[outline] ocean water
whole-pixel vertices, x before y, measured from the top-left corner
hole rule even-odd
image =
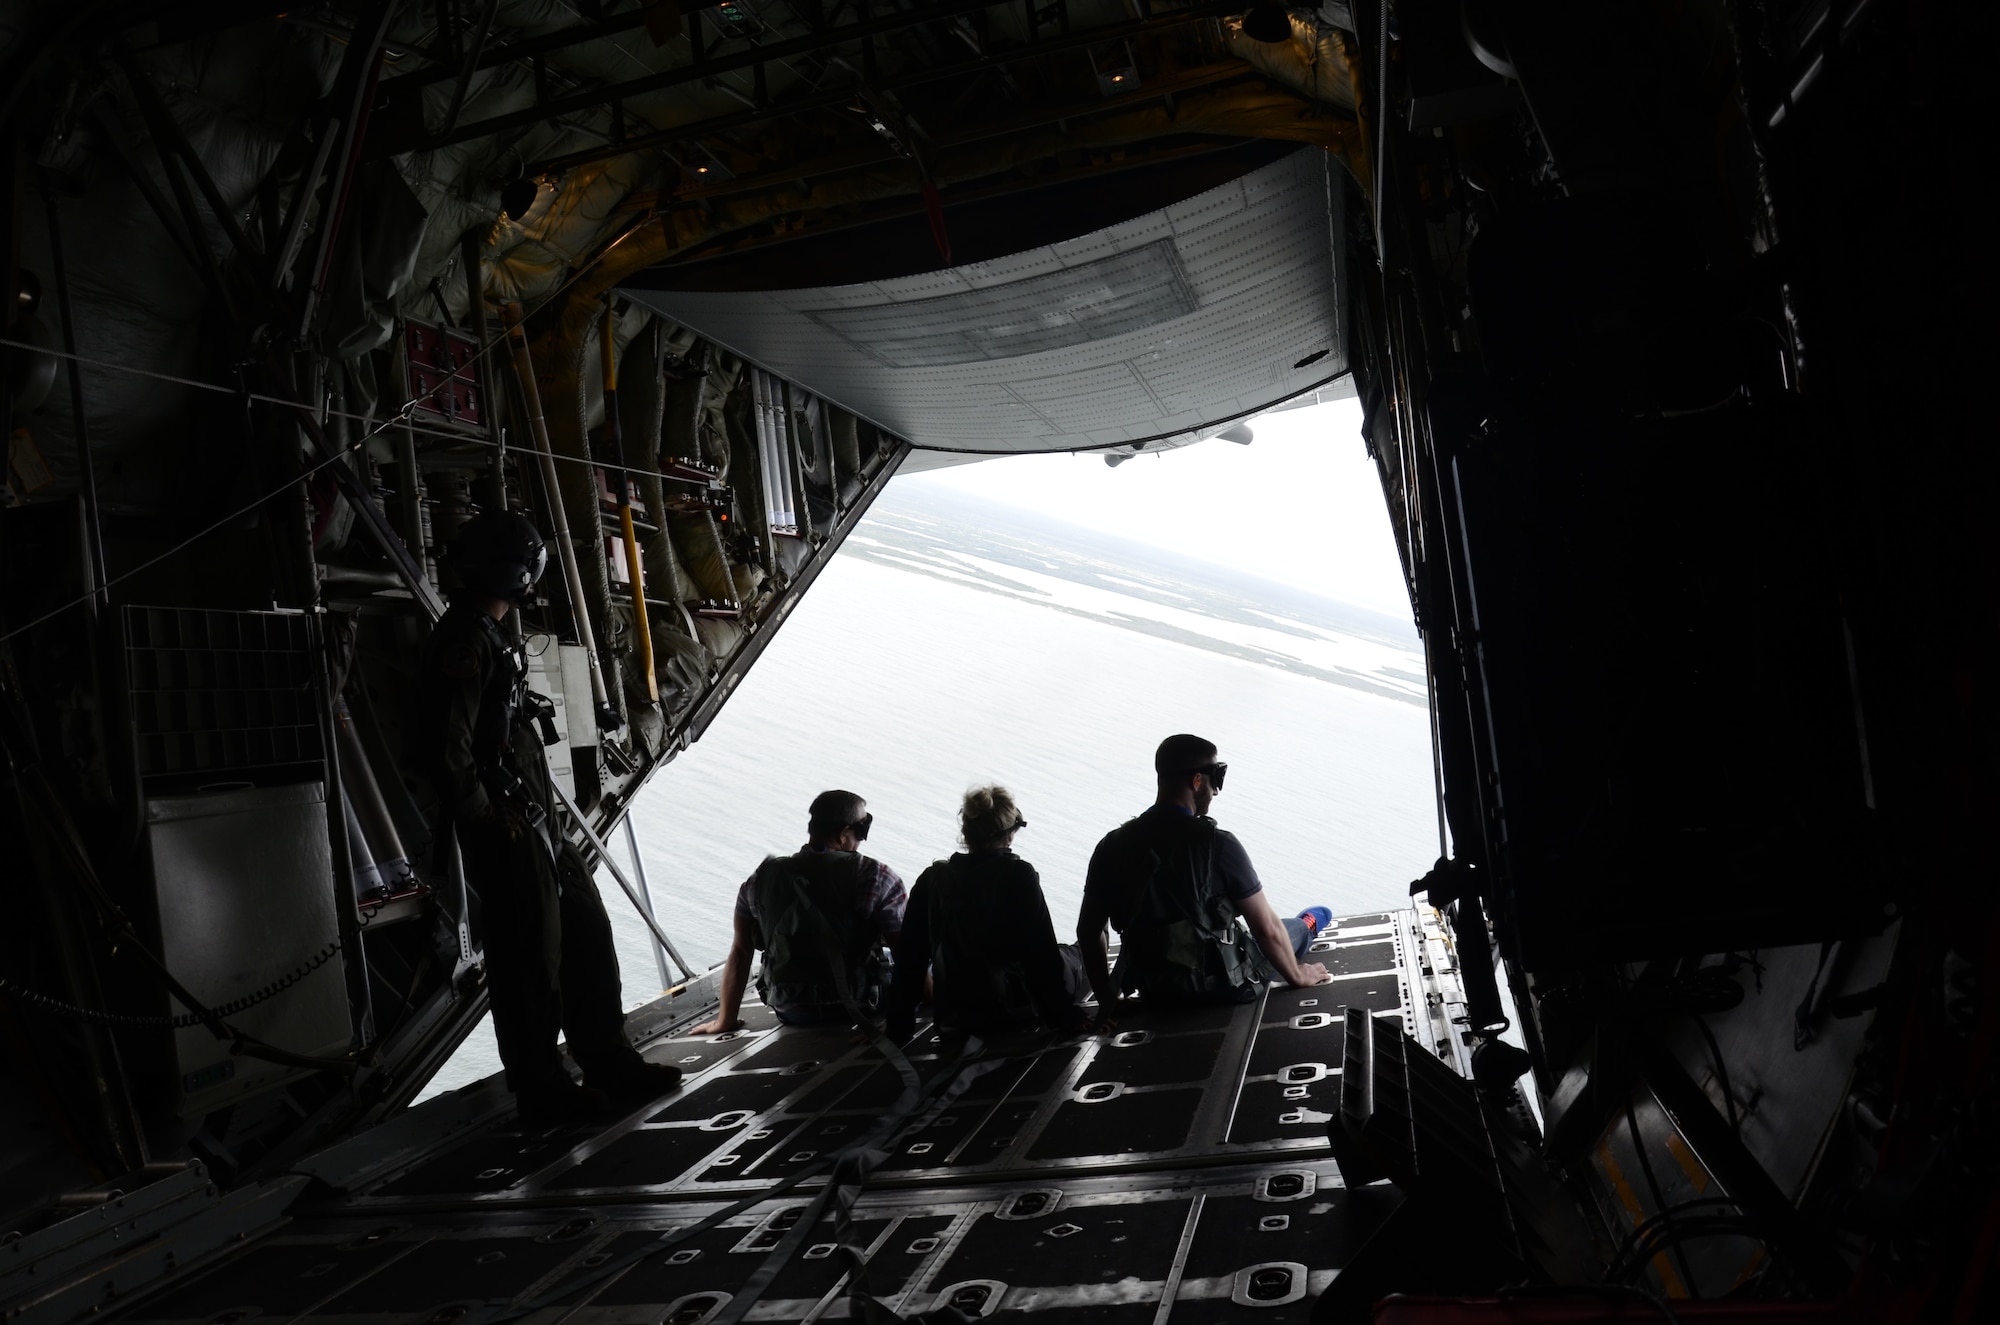
[[[698,971],[726,957],[736,889],[765,854],[794,850],[804,841],[807,804],[822,790],[840,786],[865,796],[876,819],[867,849],[912,882],[924,866],[957,848],[957,805],[966,788],[996,781],[1012,789],[1027,821],[1015,849],[1039,869],[1059,938],[1071,936],[1089,855],[1102,834],[1152,801],[1151,753],[1163,735],[1190,730],[1216,742],[1231,770],[1211,814],[1240,838],[1282,915],[1319,903],[1343,914],[1396,906],[1439,854],[1421,648],[1410,622],[942,490],[893,482],[798,607],[701,742],[653,777],[631,812],[660,924]],[[660,993],[651,937],[608,874],[599,879],[614,926],[628,1007]],[[482,1025],[425,1093],[436,1094],[498,1070],[489,1029]]]

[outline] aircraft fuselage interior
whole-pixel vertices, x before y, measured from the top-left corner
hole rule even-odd
[[[0,1311],[11,1325],[279,1320],[649,1325],[1022,1315],[1100,1322],[1937,1321],[2000,1319],[2000,890],[1993,866],[2000,605],[1990,270],[1975,192],[1992,158],[1994,7],[1892,0],[1048,0],[11,0],[0,8],[0,380],[8,434],[0,555]],[[607,878],[607,905],[648,904],[613,846],[641,789],[703,735],[893,476],[1043,452],[1126,459],[1242,432],[1267,411],[1350,395],[1384,501],[1426,664],[1441,855],[1400,910],[1338,917],[1312,945],[1335,979],[1197,1013],[1138,1010],[1112,1032],[965,1048],[927,1027],[899,1050],[750,1012],[740,1032],[690,1036],[717,1008],[719,973],[677,964],[668,993],[627,1017],[633,1046],[686,1075],[661,1103],[583,1127],[531,1127],[497,1078],[415,1102],[488,1010],[487,912],[406,739],[422,646],[458,583],[446,549],[481,512],[522,512],[549,543],[539,595],[507,619],[547,713],[555,834]]]

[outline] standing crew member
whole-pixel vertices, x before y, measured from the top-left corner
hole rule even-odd
[[[1227,768],[1213,743],[1184,733],[1165,739],[1155,753],[1157,800],[1151,808],[1107,835],[1096,848],[1089,866],[1077,929],[1078,947],[1101,1012],[1110,1012],[1123,991],[1138,993],[1148,1004],[1230,1003],[1251,1001],[1272,973],[1290,985],[1313,985],[1331,979],[1322,965],[1300,961],[1313,935],[1332,915],[1319,906],[1282,921],[1270,906],[1245,850],[1233,834],[1218,828],[1206,812],[1222,785]],[[1122,940],[1115,981],[1107,964],[1106,921],[1118,930]],[[1250,932],[1235,922],[1239,914]]]
[[[731,1032],[741,1027],[740,1011],[754,950],[765,953],[757,978],[760,996],[782,1022],[795,1025],[850,1024],[856,1012],[873,1016],[879,997],[882,946],[899,939],[907,897],[902,879],[886,864],[858,852],[873,822],[864,800],[853,792],[835,790],[822,793],[810,805],[807,844],[794,856],[768,857],[739,889],[734,913],[732,945],[724,968],[717,1018],[692,1029],[695,1034]]]
[[[1038,1023],[1067,1032],[1081,1032],[1091,1024],[1077,1000],[1085,988],[1080,969],[1057,943],[1037,871],[1012,850],[1014,837],[1026,822],[1011,794],[1004,787],[988,786],[967,791],[961,807],[961,837],[968,850],[936,862],[921,875],[911,891],[888,1009],[888,1035],[899,1043],[910,1038],[927,968],[931,972],[934,1021],[940,1027],[988,1035],[1024,1030]]]
[[[682,1076],[676,1067],[647,1063],[625,1038],[618,967],[609,922],[588,870],[576,852],[555,833],[549,772],[533,720],[548,713],[548,700],[527,691],[525,656],[502,632],[500,623],[531,591],[546,565],[546,546],[533,524],[518,513],[482,512],[460,528],[448,556],[460,584],[425,646],[419,672],[412,735],[414,761],[435,786],[462,853],[467,881],[478,893],[495,1037],[507,1080],[526,1123],[572,1122],[603,1108],[609,1099],[648,1100],[675,1088]],[[579,1087],[566,1072],[556,1045],[561,1030],[589,1085]]]

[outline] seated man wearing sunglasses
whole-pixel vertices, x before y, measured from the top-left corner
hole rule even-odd
[[[1157,799],[1151,808],[1107,835],[1095,850],[1089,867],[1077,931],[1079,951],[1102,1014],[1111,1012],[1122,992],[1137,992],[1149,1005],[1246,1002],[1256,998],[1261,982],[1274,976],[1292,985],[1320,984],[1330,978],[1323,965],[1300,961],[1313,933],[1331,917],[1327,908],[1315,907],[1297,917],[1281,919],[1272,909],[1241,842],[1206,816],[1213,798],[1222,788],[1227,767],[1213,742],[1182,733],[1165,739],[1156,752]],[[1107,967],[1106,921],[1122,936],[1116,973]]]
[[[896,942],[903,925],[907,891],[900,877],[884,863],[858,853],[873,822],[864,800],[850,791],[823,792],[810,806],[807,844],[794,856],[768,857],[740,888],[735,906],[733,940],[722,977],[717,1018],[692,1029],[695,1034],[731,1032],[741,1026],[740,1010],[754,950],[765,954],[757,976],[760,996],[783,1022],[796,1025],[848,1024],[861,1016],[874,1016],[880,1000],[883,944]]]

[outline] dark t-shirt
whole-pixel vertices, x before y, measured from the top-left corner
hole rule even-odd
[[[1214,862],[1226,896],[1238,903],[1261,891],[1261,882],[1242,844],[1232,833],[1217,828],[1214,837]],[[1093,854],[1086,878],[1085,894],[1099,900],[1107,914],[1113,914],[1120,906],[1119,892],[1124,884],[1113,867],[1109,853],[1112,837],[1106,836]],[[1160,815],[1184,815],[1188,812],[1177,807],[1156,805],[1146,810],[1140,817]]]
[[[923,976],[948,931],[966,948],[953,955],[960,964],[989,967],[1017,963],[1035,1014],[1047,1024],[1060,1024],[1072,1003],[1064,978],[1064,967],[1037,871],[1007,848],[958,854],[927,868],[910,891],[895,975],[887,1006],[891,1037],[906,1040],[914,1026],[914,1010],[922,997]],[[949,988],[941,974],[936,1003],[941,1021],[981,1030],[998,1029],[1011,1019],[1008,1009],[980,1006],[980,997],[993,992],[970,980],[965,988]],[[938,909],[941,890],[952,890],[960,922],[950,926]]]

